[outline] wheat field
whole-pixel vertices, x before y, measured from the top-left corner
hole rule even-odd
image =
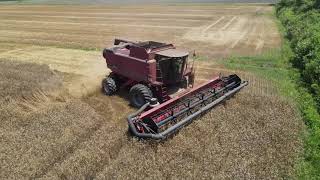
[[[115,5],[91,6],[76,5],[0,5],[0,122],[0,179],[142,179],[270,179],[289,178],[293,173],[293,167],[301,148],[300,136],[303,126],[294,106],[279,96],[277,88],[271,82],[248,72],[230,70],[215,62],[221,58],[237,55],[253,55],[262,53],[281,44],[280,36],[275,23],[271,17],[272,7],[267,5],[179,5],[147,5],[143,6]],[[207,57],[209,61],[198,61],[196,83],[202,83],[219,74],[237,73],[244,79],[249,80],[250,85],[230,100],[206,114],[171,138],[164,142],[140,141],[127,134],[126,116],[136,110],[129,106],[123,91],[117,96],[107,97],[101,93],[100,84],[103,77],[109,73],[101,53],[102,48],[110,46],[115,37],[128,38],[132,40],[155,40],[174,43],[178,46]]]

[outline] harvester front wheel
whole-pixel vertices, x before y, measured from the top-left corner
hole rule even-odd
[[[146,86],[142,84],[137,84],[133,86],[132,86],[130,90],[129,95],[130,102],[133,107],[139,108],[145,104],[146,103],[150,101],[152,97],[153,97],[152,92],[149,87]]]
[[[115,82],[114,78],[109,77],[105,77],[107,78],[103,79],[102,83],[103,91],[106,95],[110,96],[114,94],[116,92],[117,88],[116,82]]]

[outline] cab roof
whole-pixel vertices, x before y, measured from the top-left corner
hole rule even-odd
[[[155,54],[158,55],[159,55],[167,57],[184,57],[189,55],[189,53],[185,51],[174,49],[168,49],[166,50],[160,51]]]

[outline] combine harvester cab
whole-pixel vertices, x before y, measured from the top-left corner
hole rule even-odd
[[[104,49],[103,54],[108,67],[112,72],[102,82],[103,91],[109,96],[114,94],[120,89],[128,89],[130,104],[140,110],[128,117],[129,130],[136,136],[140,138],[162,139],[166,138],[194,120],[197,117],[218,104],[226,100],[249,83],[241,80],[236,74],[225,77],[217,77],[197,87],[193,87],[195,75],[194,68],[194,61],[188,62],[189,53],[184,51],[178,50],[174,45],[165,43],[151,41],[141,42],[135,42],[124,40],[116,39],[112,48]]]

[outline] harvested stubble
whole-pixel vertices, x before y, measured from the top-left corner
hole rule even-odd
[[[4,59],[0,59],[0,75],[1,79],[0,84],[0,99],[11,98],[15,99],[18,98],[29,98],[35,95],[35,92],[52,92],[57,90],[62,85],[62,81],[60,77],[55,73],[49,69],[48,65],[40,65],[28,63],[23,63]]]
[[[243,179],[254,178],[258,179],[285,178],[291,175],[293,163],[301,146],[298,136],[302,126],[293,109],[288,103],[278,98],[272,85],[249,74],[241,74],[242,78],[250,80],[250,90],[241,93],[227,103],[216,108],[183,130],[176,136],[163,143],[140,142],[127,135],[126,116],[131,110],[124,101],[116,97],[108,97],[100,95],[94,95],[85,100],[81,99],[75,100],[48,97],[49,91],[59,90],[62,81],[67,84],[71,82],[73,89],[83,90],[71,81],[75,77],[70,73],[78,73],[89,77],[77,84],[86,84],[90,81],[99,80],[98,75],[105,73],[105,66],[99,64],[95,52],[81,52],[81,50],[66,50],[45,47],[30,47],[26,44],[52,45],[73,48],[103,48],[112,42],[114,37],[129,37],[133,40],[151,40],[171,41],[179,47],[190,48],[214,58],[223,57],[229,54],[254,54],[279,45],[279,34],[275,28],[275,24],[266,17],[254,15],[259,11],[270,12],[271,7],[248,6],[222,8],[207,6],[180,6],[153,6],[149,8],[133,7],[128,8],[73,6],[17,6],[3,7],[0,26],[3,30],[1,56],[36,63],[45,63],[58,70],[66,72],[62,80],[46,66],[0,61],[0,179],[18,179],[39,177],[45,179],[81,179],[93,177],[100,179],[136,179],[147,178],[151,179],[218,178]],[[216,66],[201,65],[196,75],[204,81],[211,78],[211,72],[215,72]],[[101,17],[111,23],[132,20],[141,25],[140,29],[126,24],[119,26],[101,25]],[[33,20],[40,15],[37,20],[60,21],[59,23],[29,22],[31,15]],[[146,13],[156,13],[157,16],[144,15],[134,16],[137,12]],[[214,25],[224,15],[226,20]],[[177,26],[190,26],[190,29],[181,29]],[[210,15],[201,19],[201,12]],[[177,18],[185,21],[176,24]],[[60,11],[61,18],[54,17]],[[195,17],[186,17],[192,14],[196,12]],[[210,43],[201,41],[210,38]],[[72,11],[78,12],[75,16]],[[53,17],[44,17],[45,14]],[[93,15],[98,12],[103,14]]]
[[[98,173],[98,178],[103,179],[108,177],[119,178],[132,178],[147,177],[152,179],[157,178],[176,178],[180,179],[197,177],[201,179],[208,178],[254,179],[277,178],[292,176],[294,161],[296,156],[300,149],[299,135],[302,125],[296,117],[295,112],[291,106],[287,103],[274,97],[272,98],[253,96],[241,94],[234,99],[226,103],[226,106],[221,105],[194,123],[189,126],[172,139],[164,143],[157,145],[151,145],[140,142],[129,141],[127,145],[121,149],[119,154],[112,164],[107,165],[102,172]]]
[[[138,141],[127,135],[126,114],[132,111],[127,105],[125,101],[116,96],[110,97],[99,95],[93,95],[83,100],[47,100],[44,105],[33,111],[23,111],[15,106],[14,101],[0,106],[1,129],[0,134],[0,159],[1,163],[0,178],[31,178],[40,177],[44,179],[79,179],[95,177],[99,179],[136,179],[145,178],[154,179],[177,178],[181,179],[188,178],[213,178],[248,179],[285,178],[293,174],[293,166],[301,147],[299,136],[303,126],[297,116],[294,109],[290,104],[273,94],[269,96],[251,93],[250,86],[225,104],[219,106],[184,129],[174,137],[162,143],[154,143],[146,141]],[[53,78],[48,76],[42,80],[28,79],[30,87],[26,84],[12,80],[8,85],[9,90],[16,86],[16,93],[19,93],[19,86],[24,85],[32,91],[39,84],[46,84],[46,80]],[[18,69],[23,73],[24,71],[41,72],[44,77],[47,70],[51,72],[46,66],[34,65],[26,65],[27,69]],[[17,73],[7,73],[8,75],[2,72],[1,79],[7,79]],[[1,70],[14,71],[8,67]],[[45,69],[38,71],[40,67]],[[12,93],[13,98],[17,95]],[[18,75],[18,79],[23,79]],[[11,97],[9,92],[7,97]]]
[[[88,49],[105,48],[107,44],[112,44],[114,37],[128,38],[131,40],[153,40],[169,42],[173,43],[179,47],[195,50],[199,53],[215,57],[225,57],[230,55],[239,54],[247,55],[259,53],[274,47],[278,47],[281,42],[280,38],[276,25],[269,15],[272,11],[272,7],[259,4],[251,6],[225,7],[205,4],[207,5],[191,5],[187,7],[183,5],[165,6],[144,5],[142,9],[141,6],[130,6],[122,7],[110,5],[99,5],[98,9],[93,6],[62,6],[4,6],[0,7],[0,33],[2,42],[17,44],[22,44],[65,47],[70,48],[80,48]]]
[[[180,179],[196,177],[202,179],[216,177],[214,178],[248,179],[283,178],[293,175],[293,166],[301,147],[299,137],[302,126],[291,105],[275,96],[263,97],[252,95],[245,93],[240,93],[236,98],[229,101],[225,105],[221,105],[212,111],[205,115],[172,138],[162,143],[141,142],[126,136],[126,124],[120,125],[111,121],[110,116],[106,116],[106,121],[90,140],[82,144],[80,148],[60,164],[56,164],[44,178],[55,179],[59,177],[74,178],[95,177],[99,179],[138,179],[142,178],[157,179],[176,178]]]
[[[92,134],[99,126],[101,119],[95,111],[86,104],[78,100],[66,100],[62,98],[54,99],[48,95],[59,88],[62,83],[60,77],[49,69],[48,66],[34,64],[20,63],[8,60],[2,60],[0,63],[0,76],[1,80],[0,117],[1,126],[0,127],[0,179],[13,179],[32,178],[40,176],[53,166],[53,164],[58,162],[74,150],[78,145]]]
[[[101,118],[87,105],[79,101],[72,101],[65,103],[56,103],[48,104],[48,108],[32,113],[21,116],[10,117],[6,123],[2,121],[0,149],[1,169],[0,177],[5,179],[9,178],[16,179],[27,177],[33,178],[42,176],[46,172],[56,163],[58,163],[71,153],[96,130],[101,123]]]

